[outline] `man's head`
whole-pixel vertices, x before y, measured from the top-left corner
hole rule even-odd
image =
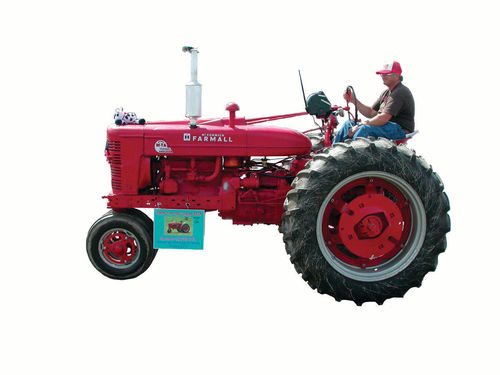
[[[375,73],[380,75],[382,79],[384,84],[390,89],[394,88],[402,79],[401,75],[402,71],[400,64],[396,61],[392,61],[384,64],[382,69]]]

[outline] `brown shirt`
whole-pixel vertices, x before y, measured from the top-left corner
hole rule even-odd
[[[380,113],[392,114],[390,121],[399,124],[405,131],[413,132],[415,127],[414,120],[415,106],[413,97],[409,89],[400,82],[392,91],[392,92],[388,89],[384,91],[372,106],[373,109]]]

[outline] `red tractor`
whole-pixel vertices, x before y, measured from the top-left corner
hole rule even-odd
[[[169,222],[167,232],[170,233],[174,230],[175,230],[180,233],[187,233],[190,231],[190,227],[188,223],[184,222],[180,221],[182,222],[178,222],[170,223]]]
[[[350,116],[349,107],[331,106],[322,92],[311,95],[306,102],[307,112],[251,119],[235,116],[239,106],[233,103],[227,104],[228,118],[201,119],[201,87],[197,80],[197,50],[189,47],[184,49],[191,54],[191,81],[187,86],[187,120],[110,126],[107,131],[106,157],[111,167],[112,193],[105,197],[111,210],[95,222],[87,234],[87,252],[92,263],[102,274],[115,279],[128,279],[138,276],[150,266],[157,252],[153,247],[153,221],[140,208],[187,209],[217,211],[222,219],[232,219],[234,224],[250,225],[257,223],[278,225],[291,261],[297,270],[313,289],[331,295],[337,300],[351,300],[359,305],[368,300],[382,304],[387,298],[403,296],[408,289],[420,286],[425,275],[436,268],[439,254],[446,249],[446,234],[450,229],[449,202],[441,180],[426,161],[403,144],[383,139],[361,139],[332,145],[333,132],[338,123],[337,118],[347,112]],[[308,114],[313,115],[321,122],[316,129],[302,133],[288,129],[259,124],[270,121]]]

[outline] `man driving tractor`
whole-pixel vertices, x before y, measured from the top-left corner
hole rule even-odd
[[[353,120],[346,121],[343,125],[334,139],[334,143],[343,142],[348,138],[367,137],[380,137],[397,140],[406,138],[406,134],[414,131],[414,116],[415,108],[413,96],[408,88],[402,84],[403,77],[401,76],[402,70],[400,64],[396,61],[384,64],[382,69],[375,73],[381,76],[384,85],[388,87],[380,96],[371,107],[365,105],[355,98],[349,90],[344,91],[344,99],[350,103],[356,104],[362,115],[369,119],[359,124],[355,124]]]

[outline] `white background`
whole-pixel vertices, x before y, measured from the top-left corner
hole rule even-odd
[[[493,373],[498,371],[499,295],[498,192],[497,89],[499,85],[498,14],[490,1],[351,1],[204,1],[84,1],[45,1],[4,1],[0,7],[1,202],[2,208],[0,275],[0,372],[4,374],[292,374],[325,373],[352,374]],[[108,280],[95,270],[86,257],[85,240],[89,226],[107,209],[101,197],[110,191],[110,173],[103,155],[106,128],[119,105],[151,120],[176,120],[184,117],[184,85],[189,79],[189,56],[180,52],[183,45],[199,46],[199,80],[203,85],[203,116],[225,116],[225,103],[235,100],[246,118],[303,111],[297,68],[301,68],[307,93],[323,89],[332,103],[341,103],[343,88],[352,83],[360,99],[370,105],[384,88],[375,72],[385,60],[396,59],[402,64],[406,84],[416,97],[418,135],[409,145],[432,164],[443,180],[450,199],[452,228],[446,252],[440,256],[437,272],[427,275],[421,288],[409,290],[404,299],[388,300],[382,307],[370,302],[359,307],[348,301],[339,303],[310,289],[290,264],[276,226],[235,226],[212,213],[207,215],[205,251],[160,251],[151,268],[139,278],[124,282]],[[275,124],[302,130],[311,126],[310,118],[300,118]]]

